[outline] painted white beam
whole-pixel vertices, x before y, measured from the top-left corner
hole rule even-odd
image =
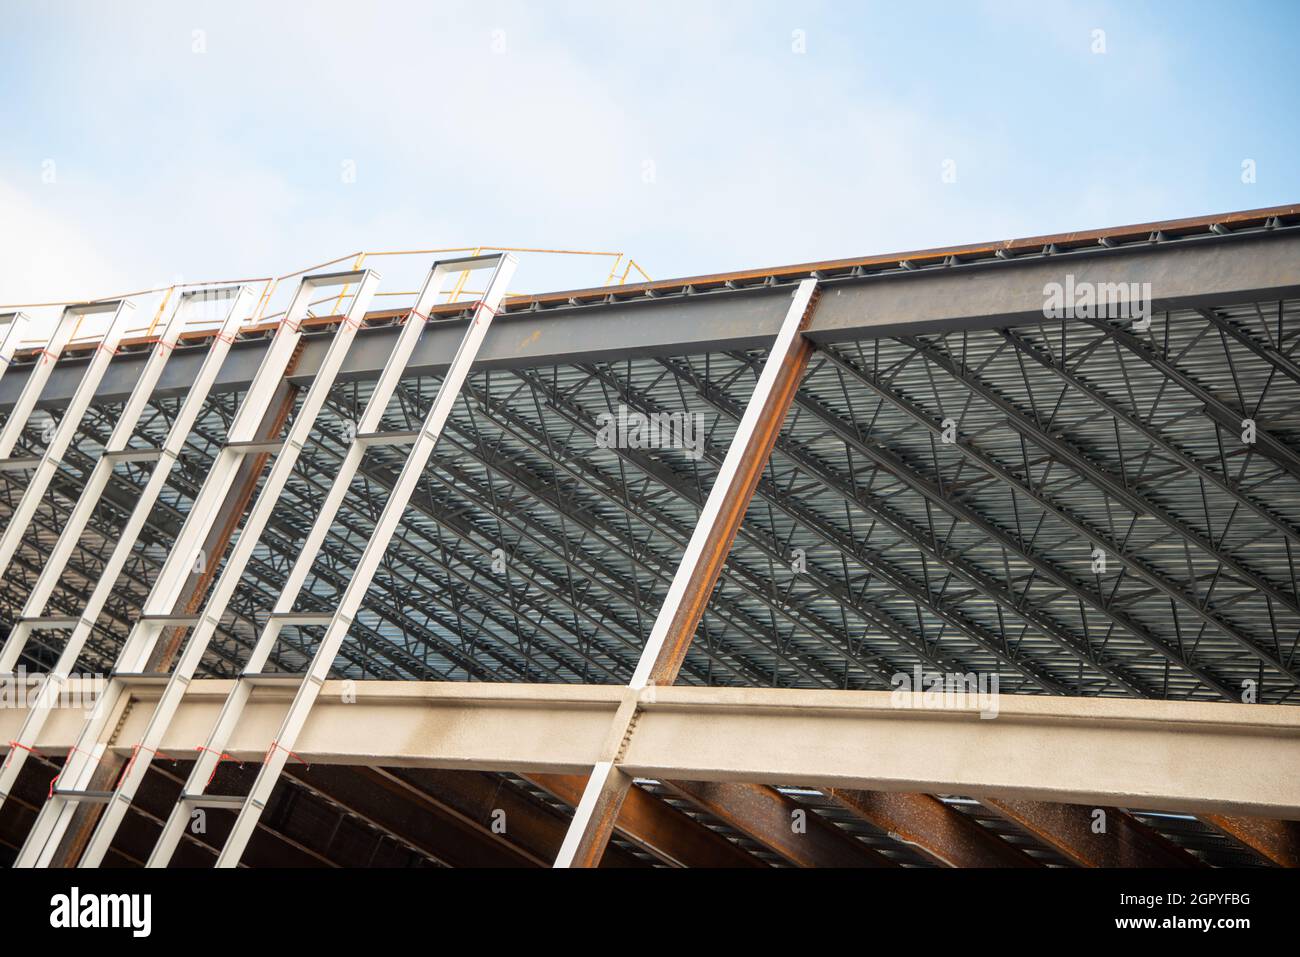
[[[890,692],[672,687],[642,690],[638,723],[618,768],[627,775],[664,780],[730,781],[989,796],[1194,813],[1220,813],[1300,820],[1300,708],[1274,705],[1001,695],[996,718],[982,718],[976,707],[928,708],[917,694],[906,708]],[[351,685],[327,680],[297,739],[294,751],[309,763],[489,770],[518,773],[584,773],[594,764],[626,689],[616,686],[370,681]],[[160,746],[169,754],[193,753],[205,740],[235,681],[207,679],[192,682]],[[259,761],[278,731],[294,689],[258,686],[224,749],[234,761]],[[124,755],[141,736],[161,689],[139,688],[140,704],[124,715],[108,748]],[[56,709],[36,745],[44,754],[65,754],[80,726],[82,710]],[[21,720],[22,709],[0,707],[0,741],[8,741]]]

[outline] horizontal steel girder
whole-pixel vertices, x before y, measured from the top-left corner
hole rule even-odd
[[[743,782],[952,794],[1197,813],[1244,814],[1300,821],[1300,709],[1283,706],[1001,695],[996,718],[984,719],[971,707],[897,707],[889,692],[649,686],[642,692],[641,717],[618,766],[631,776],[667,780]],[[294,751],[309,763],[574,774],[591,768],[625,689],[615,686],[373,681],[349,684],[328,681]],[[193,682],[161,747],[167,754],[191,751],[203,741],[232,682],[207,678]],[[226,751],[236,761],[258,761],[265,754],[283,714],[289,692],[258,686]],[[36,746],[50,756],[67,751],[81,722],[80,708],[55,710]],[[150,711],[146,705],[124,713],[109,748],[127,755]],[[0,741],[12,738],[23,709],[0,708]],[[142,687],[133,694],[147,705],[157,691]],[[354,687],[355,703],[344,697]]]
[[[1300,231],[1289,230],[1175,243],[1097,249],[1083,253],[909,271],[825,282],[822,302],[806,334],[817,343],[1010,325],[1043,317],[1044,285],[1072,273],[1077,283],[1150,282],[1153,310],[1286,298],[1300,293]],[[535,368],[554,364],[743,350],[764,347],[776,335],[788,301],[789,285],[703,291],[528,312],[505,312],[497,318],[480,351],[479,365],[485,368]],[[360,330],[339,379],[377,379],[399,329],[390,325]],[[464,332],[464,319],[434,322],[413,354],[407,371],[415,375],[445,371]],[[212,390],[218,392],[248,386],[269,341],[259,338],[235,343]],[[116,356],[96,393],[95,402],[124,401],[138,377],[148,354],[137,352]],[[186,392],[207,349],[204,345],[178,347],[159,384],[156,395],[174,395]],[[38,407],[65,407],[81,376],[84,358],[65,358],[56,363]],[[323,358],[332,334],[308,334],[292,381],[309,382]],[[0,379],[0,412],[11,408],[22,389],[23,375]]]

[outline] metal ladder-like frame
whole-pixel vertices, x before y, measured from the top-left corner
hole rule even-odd
[[[41,395],[58,359],[70,341],[79,319],[76,307],[67,307],[63,311],[52,333],[41,350],[39,358],[33,365],[21,391],[0,432],[0,465],[8,460],[13,449],[27,425],[29,417]],[[30,323],[30,318],[21,313],[15,313],[13,323],[8,327],[3,347],[6,360],[12,359],[20,343],[23,327],[17,325],[25,319]],[[6,371],[11,362],[6,361]]]
[[[66,451],[77,431],[125,331],[125,324],[135,307],[128,299],[69,307],[64,309],[51,344],[58,351],[52,354],[48,349],[31,372],[28,385],[6,424],[0,445],[0,469],[33,470],[22,496],[0,536],[0,576],[4,575],[42,501]],[[22,431],[62,349],[66,347],[78,323],[87,316],[110,312],[112,316],[107,329],[95,349],[69,402],[42,455],[35,457],[10,457],[12,449]],[[21,409],[30,392],[30,405]]]
[[[239,329],[251,318],[257,297],[251,287],[238,286],[189,292],[180,297],[153,348],[110,437],[7,639],[0,648],[0,676],[14,671],[30,634],[36,629],[71,629],[71,634],[37,695],[0,771],[0,801],[2,805],[19,774],[84,647],[123,567],[130,557],[141,530],[163,490]],[[98,582],[80,616],[69,618],[43,615],[45,607],[102,496],[118,463],[127,462],[157,462],[118,537]],[[231,303],[209,343],[209,348],[160,449],[131,449],[129,445],[138,422],[185,327],[196,308],[227,300]]]
[[[218,624],[311,430],[377,288],[379,277],[372,270],[363,270],[305,276],[270,345],[174,545],[119,654],[115,667],[84,725],[14,864],[18,868],[50,865],[80,803],[108,803],[81,861],[87,866],[97,865],[107,850],[108,840],[125,812],[157,746],[155,731],[166,728]],[[319,289],[354,284],[358,287],[343,321],[336,328],[327,351],[284,441],[255,441],[266,409],[298,346],[313,296]],[[245,455],[275,452],[274,464],[226,562],[203,615],[196,618],[178,615],[174,609],[208,531],[218,515]],[[116,720],[130,700],[131,687],[156,684],[165,677],[165,684],[144,739],[135,749],[115,787],[107,792],[90,789]],[[144,672],[161,632],[171,627],[192,627],[192,635],[170,675]]]
[[[376,433],[389,399],[408,362],[420,330],[407,328],[397,343],[366,406],[356,435],[334,484],[279,597],[270,620],[261,633],[243,674],[231,692],[149,859],[148,867],[166,867],[196,809],[207,807],[238,808],[238,815],[215,866],[237,866],[335,659],[432,452],[516,268],[516,260],[510,255],[489,255],[437,263],[421,293],[408,324],[422,327],[446,276],[459,271],[492,270],[482,298],[475,306],[469,325],[418,433]],[[368,446],[381,443],[410,445],[406,460],[335,610],[331,613],[297,614],[292,609]],[[296,693],[247,797],[204,794],[254,687],[259,684],[296,685]],[[283,626],[324,625],[325,632],[304,674],[268,674],[261,671]]]
[[[0,314],[0,322],[4,327],[3,335],[0,335],[0,378],[7,372],[17,351],[20,347],[31,322],[31,318],[28,314],[21,312]]]

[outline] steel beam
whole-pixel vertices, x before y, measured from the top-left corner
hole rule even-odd
[[[533,861],[549,865],[564,838],[567,822],[563,814],[500,775],[479,771],[453,771],[425,768],[388,768],[381,771],[394,782],[489,833],[494,823],[505,829],[502,836]],[[601,866],[615,868],[646,867],[643,859],[617,846],[612,845]]]
[[[816,280],[804,280],[793,295],[783,323],[691,537],[597,761],[556,862],[556,867],[597,867],[631,785],[631,779],[614,768],[636,723],[640,691],[651,685],[671,685],[676,678],[730,550],[804,372],[812,346],[802,335],[815,305]]]
[[[509,837],[510,817],[505,816],[506,835],[493,834],[490,817],[486,822],[470,820],[384,769],[334,767],[318,765],[310,768],[295,768],[286,772],[286,778],[307,785],[376,826],[421,849],[439,861],[454,867],[535,867],[544,865],[544,861],[514,844]]]
[[[951,867],[1039,867],[1035,860],[971,818],[931,795],[900,792],[893,793],[832,788],[826,790],[825,795],[876,827],[914,846],[939,863]]]
[[[8,370],[30,327],[31,318],[28,314],[21,312],[0,314],[0,324],[3,324],[3,331],[0,335],[0,382]]]
[[[113,671],[132,674],[146,667],[163,628],[160,617],[171,615],[218,510],[236,476],[244,453],[226,448],[219,453],[142,608],[142,612],[123,645]],[[348,319],[336,333],[335,370],[345,352],[379,281],[377,275],[367,271],[363,274],[319,274],[302,278],[285,322],[278,328],[273,343],[230,428],[228,442],[250,441],[260,424],[266,407],[296,349],[311,297],[320,287],[360,282]],[[124,681],[112,677],[87,718],[61,776],[63,796],[54,795],[47,802],[15,865],[44,867],[52,861],[81,802],[75,795],[91,787],[104,746],[102,736],[111,729],[113,716],[130,700],[130,690]],[[176,707],[208,640],[198,632],[214,629],[260,533],[260,526],[241,538],[223,572],[222,583],[212,600],[217,614],[204,616],[184,656],[171,675],[156,717],[165,727],[168,710]],[[274,500],[290,471],[330,386],[330,375],[321,375],[293,426],[266,486],[268,494],[259,499],[256,518],[264,525]],[[157,748],[149,738],[158,728],[153,722],[137,749],[116,792],[119,797],[100,820],[97,832],[112,837],[106,822],[118,821],[130,802],[131,785],[137,784]],[[107,841],[93,842],[87,856],[101,856],[107,849]]]
[[[774,789],[733,782],[707,782],[676,781],[664,783],[669,790],[683,797],[793,864],[802,867],[889,867],[895,865],[888,858],[817,814],[812,808],[805,807]]]
[[[616,831],[666,863],[684,867],[762,867],[762,862],[719,834],[641,788],[633,787],[628,793],[616,823]],[[588,780],[580,775],[532,774],[526,776],[529,781],[576,809]]]
[[[247,518],[198,621],[192,627],[189,641],[170,674],[147,730],[113,789],[114,799],[100,819],[82,857],[81,867],[96,867],[108,849],[119,824],[153,758],[187,684],[195,674],[212,637],[274,511],[280,495],[296,465],[300,452],[311,434],[333,380],[380,280],[377,274],[368,271],[363,274],[330,275],[304,278],[300,293],[310,294],[324,287],[345,286],[356,280],[358,286],[350,306],[348,318],[336,331],[330,361],[313,382],[284,438],[260,493]],[[126,647],[134,640],[140,644],[136,667],[151,660],[161,629],[166,627],[171,612],[148,611],[148,604]],[[232,428],[228,441],[218,458],[218,466],[235,465],[224,490],[227,495],[246,454],[262,454],[248,448],[249,439]],[[130,683],[130,678],[112,678],[110,688]],[[180,597],[179,588],[169,601],[174,606]],[[212,514],[213,519],[225,513],[220,506]],[[128,660],[125,649],[119,663]],[[117,672],[133,670],[119,666]]]
[[[1243,816],[1201,815],[1201,820],[1254,851],[1278,866],[1292,868],[1300,867],[1300,822]]]
[[[1300,229],[1287,227],[1217,236],[1207,232],[1181,239],[1155,225],[1149,231],[1162,239],[1106,248],[1080,234],[818,263],[664,281],[611,290],[580,290],[512,300],[484,344],[480,360],[487,368],[532,368],[562,363],[633,357],[657,357],[760,348],[779,330],[788,284],[810,276],[829,277],[826,300],[807,332],[812,341],[823,343],[966,328],[994,328],[1042,318],[1044,284],[1072,272],[1080,282],[1151,282],[1156,310],[1293,297],[1300,289]],[[413,371],[437,373],[449,367],[465,323],[439,323],[411,358]],[[361,336],[343,375],[375,380],[391,351],[396,329],[374,329]],[[217,388],[245,388],[260,362],[265,342],[252,341],[237,349]],[[138,359],[122,356],[97,394],[97,401],[121,400],[129,393]],[[294,381],[310,379],[323,352],[323,341],[311,338]],[[51,382],[49,403],[65,404],[75,383],[60,367]],[[162,386],[182,392],[191,359],[182,353]],[[19,395],[13,384],[0,379],[0,409],[6,409]],[[1034,255],[1049,247],[1078,245],[1067,254]],[[935,265],[909,271],[898,264],[925,259]],[[1103,232],[1143,234],[1144,225]],[[1020,258],[992,259],[996,250],[1015,252]],[[390,310],[373,318],[397,318],[402,314]],[[962,257],[985,256],[981,262],[964,263]],[[1295,206],[1278,215],[1296,216]]]
[[[183,404],[165,438],[161,458],[153,468],[148,482],[138,497],[89,598],[76,620],[42,691],[42,697],[14,739],[23,748],[31,747],[62,685],[76,663],[162,489],[207,396],[207,390],[226,355],[233,332],[250,317],[253,301],[252,292],[243,287],[225,291],[222,296],[231,302],[191,394]],[[101,456],[23,608],[20,621],[16,622],[0,651],[0,672],[12,672],[17,664],[25,641],[38,624],[52,593],[114,469],[111,460]],[[150,357],[147,373],[105,446],[109,453],[125,449],[142,409],[196,299],[182,297]],[[0,773],[0,801],[1,805],[27,754],[19,747]]]
[[[45,443],[44,451],[33,467],[23,494],[0,535],[0,576],[4,575],[14,555],[91,403],[96,390],[125,332],[126,323],[135,306],[128,301],[123,301],[65,309],[56,338],[62,335],[70,321],[75,319],[78,324],[88,316],[111,313],[108,326],[85,367],[78,385],[53,432]],[[21,429],[16,417],[7,422],[0,440],[0,456],[9,456],[18,433],[11,426]],[[137,416],[148,396],[134,390],[124,414]],[[47,356],[42,356],[42,363],[33,371],[29,386],[40,381],[42,371],[48,373]],[[157,361],[147,362],[141,378],[154,374],[161,369]],[[119,437],[125,441],[130,435],[129,429]]]
[[[414,311],[421,322],[399,343],[357,429],[360,437],[376,431],[389,396],[406,367],[410,352],[423,326],[423,314],[418,309],[434,302],[445,278],[451,270],[490,270],[485,292],[452,367],[441,384],[416,440],[411,444],[391,497],[387,500],[328,624],[275,739],[270,746],[216,866],[235,867],[279,776],[294,749],[296,739],[344,641],[454,405],[515,268],[515,258],[505,255],[437,263],[432,271]],[[296,566],[276,608],[277,612],[288,614],[349,485],[370,440],[355,437],[339,479],[310,533],[303,553],[311,557]],[[242,713],[242,695],[236,695],[229,702],[213,735],[224,735]],[[261,649],[270,650],[264,633],[249,665],[249,674],[259,672],[265,659]],[[174,827],[169,827],[161,838],[155,863],[167,861]],[[273,636],[274,618],[267,630]],[[214,750],[221,751],[219,736]]]
[[[1000,695],[995,719],[980,718],[980,705],[927,706],[921,694],[857,691],[651,686],[640,693],[638,725],[618,766],[625,774],[656,780],[711,780],[964,795],[1130,808],[1300,820],[1300,709],[1277,705]],[[577,774],[593,766],[626,691],[618,686],[461,682],[365,681],[351,685],[327,680],[294,751],[309,763]],[[203,678],[192,682],[160,746],[167,754],[192,752],[203,743],[234,681]],[[259,761],[276,735],[291,690],[258,686],[225,751],[238,761]],[[134,693],[140,704],[123,715],[106,751],[129,756],[147,725],[161,689],[142,687]],[[82,721],[79,708],[54,710],[35,746],[45,755],[63,754],[74,744]],[[0,707],[0,741],[11,740],[24,712]],[[342,700],[354,686],[356,703]]]
[[[58,362],[76,330],[82,315],[98,313],[103,309],[70,306],[63,310],[44,347],[39,350],[26,370],[27,374],[20,385],[15,384],[13,376],[6,374],[0,383],[12,397],[7,417],[0,433],[0,462],[10,457],[36,405],[56,371],[65,382],[56,407],[64,408],[79,391],[83,370],[76,364]],[[23,333],[25,327],[17,316],[7,329],[3,347],[9,359],[5,366],[6,372],[15,364],[10,348],[17,345],[17,337]],[[114,302],[110,306],[115,309],[118,304]]]
[[[1201,861],[1132,816],[1115,807],[1052,803],[1001,798],[980,798],[982,804],[1024,829],[1078,865],[1086,867],[1204,867]]]

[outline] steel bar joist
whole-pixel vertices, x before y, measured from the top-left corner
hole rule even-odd
[[[179,297],[152,348],[141,377],[107,441],[16,621],[0,650],[0,674],[13,673],[32,631],[58,629],[71,631],[43,685],[39,697],[15,740],[16,746],[0,772],[0,804],[6,796],[64,684],[71,673],[156,502],[206,400],[208,390],[228,352],[236,332],[251,316],[256,297],[250,287],[239,286],[188,292]],[[96,586],[77,616],[46,614],[46,607],[118,464],[126,462],[155,462],[148,481],[135,502],[126,525],[121,530]],[[131,445],[135,428],[186,324],[215,310],[222,314],[216,335],[209,340],[205,362],[160,448]]]
[[[109,302],[65,307],[50,342],[49,354],[43,356],[31,373],[24,399],[30,395],[30,404],[23,412],[23,402],[11,415],[0,438],[0,468],[31,470],[26,489],[0,536],[0,577],[4,574],[47,490],[53,475],[61,466],[62,458],[75,435],[125,331],[126,323],[135,307],[127,299]],[[11,454],[20,432],[29,424],[28,417],[52,366],[86,318],[108,314],[108,322],[82,374],[80,382],[56,426],[43,429],[44,451],[35,458],[15,458]]]
[[[328,498],[308,541],[308,548],[321,544],[367,447],[388,441],[410,446],[401,471],[334,611],[312,616],[283,612],[280,623],[321,625],[325,630],[305,673],[287,678],[296,688],[293,700],[247,796],[239,800],[237,817],[216,864],[218,868],[236,866],[290,756],[300,732],[344,642],[458,396],[517,264],[513,257],[504,255],[455,260],[434,266],[416,308],[433,304],[445,279],[454,272],[488,271],[488,280],[462,344],[416,437],[374,432],[422,328],[424,311],[409,320],[420,325],[409,335],[401,337],[391,363],[386,368],[378,396],[373,396],[343,464],[345,471],[336,485],[341,494]],[[188,809],[214,800],[186,792],[180,819],[169,821],[151,864],[165,864],[172,852],[168,844],[188,818]],[[314,552],[295,567],[278,608],[291,608],[315,557]],[[259,680],[259,671],[275,638],[274,630],[262,636],[242,682],[250,685]],[[237,721],[243,704],[240,696],[226,702],[216,733],[225,735]]]
[[[50,865],[80,805],[107,805],[84,857],[97,864],[107,849],[107,839],[130,804],[131,796],[151,762],[156,746],[149,743],[166,728],[225,611],[225,607],[274,509],[277,497],[294,466],[377,287],[379,276],[370,270],[304,276],[231,426],[226,439],[120,652],[106,686],[85,721],[77,742],[15,863],[27,867]],[[195,563],[208,557],[200,554],[213,523],[221,519],[221,507],[246,455],[266,451],[257,436],[269,405],[296,350],[314,296],[322,289],[355,286],[345,320],[335,329],[327,362],[306,396],[286,436],[276,444],[275,461],[201,617],[178,615],[175,607]],[[104,748],[104,736],[112,730],[114,720],[139,686],[158,682],[159,674],[146,671],[159,638],[168,627],[192,628],[184,653],[165,679],[164,692],[148,729],[115,787],[106,792],[92,788]]]
[[[670,685],[676,679],[754,492],[803,375],[812,346],[802,335],[815,307],[817,280],[802,281],[793,293],[786,316],[716,480],[710,492],[627,689],[556,860],[556,867],[598,866],[633,780],[616,767],[635,723],[642,691],[652,684]]]

